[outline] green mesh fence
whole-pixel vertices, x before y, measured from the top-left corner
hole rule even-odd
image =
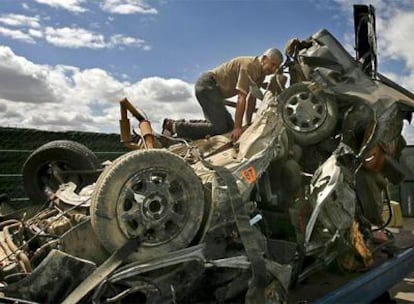
[[[10,128],[4,128],[0,127],[0,194],[7,194],[11,201],[23,201],[27,200],[26,195],[23,188],[21,170],[22,172],[22,166],[28,156],[35,150],[44,144],[54,140],[70,140],[78,142],[84,145],[93,151],[97,156],[100,161],[112,160],[129,151],[120,142],[120,138],[118,134],[107,134],[88,132],[78,132],[74,131],[60,132],[43,131],[34,129]]]

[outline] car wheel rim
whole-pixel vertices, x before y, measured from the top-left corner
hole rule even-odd
[[[163,168],[150,168],[137,173],[126,181],[122,189],[116,205],[117,211],[117,218],[121,231],[127,238],[140,237],[143,239],[143,244],[147,246],[158,246],[168,242],[180,234],[189,219],[189,201],[191,201],[191,185],[187,185],[182,178],[172,172]]]
[[[319,128],[324,122],[328,115],[328,111],[326,102],[320,98],[316,98],[312,93],[308,92],[300,92],[290,97],[285,104],[283,110],[283,115],[286,125],[290,128],[299,132],[311,132]]]

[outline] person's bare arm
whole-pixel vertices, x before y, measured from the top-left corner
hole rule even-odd
[[[247,101],[246,116],[246,123],[249,124],[250,124],[252,120],[252,116],[256,106],[256,98],[251,94],[250,93],[247,97]]]
[[[233,142],[237,141],[240,136],[242,132],[242,122],[246,106],[246,96],[243,92],[239,92],[238,97],[235,114],[235,121],[233,130],[231,136]]]

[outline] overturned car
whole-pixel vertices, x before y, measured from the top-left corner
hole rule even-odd
[[[397,159],[405,143],[401,133],[404,118],[409,120],[414,109],[414,96],[378,73],[372,65],[375,53],[368,47],[370,65],[352,58],[335,38],[326,30],[321,30],[307,39],[290,41],[284,66],[292,85],[276,94],[266,91],[251,125],[247,126],[237,143],[233,144],[226,134],[193,141],[166,137],[153,131],[147,118],[126,99],[121,102],[121,139],[132,151],[101,168],[95,156],[85,146],[69,141],[52,142],[33,152],[24,165],[23,172],[27,192],[40,209],[32,216],[13,219],[1,223],[1,290],[4,300],[26,302],[61,303],[206,303],[217,302],[282,303],[289,300],[289,293],[297,281],[303,281],[319,269],[334,267],[349,272],[371,268],[375,262],[375,252],[392,242],[392,235],[383,245],[375,242],[373,224],[381,231],[386,224],[380,216],[384,203],[389,202],[387,183],[400,183],[402,175]],[[140,121],[140,131],[132,135],[127,117],[128,110]]]

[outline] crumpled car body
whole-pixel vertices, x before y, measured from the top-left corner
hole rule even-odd
[[[217,290],[217,297],[227,300],[239,297],[249,282],[251,264],[246,255],[237,222],[247,231],[248,239],[257,243],[250,251],[262,257],[266,249],[257,241],[266,239],[250,221],[250,215],[257,209],[250,197],[256,183],[264,173],[270,161],[285,157],[287,153],[287,136],[276,108],[276,97],[269,93],[261,104],[256,120],[242,135],[238,146],[229,145],[230,137],[220,135],[188,144],[171,145],[168,149],[139,150],[125,154],[104,169],[96,183],[77,192],[75,182],[63,183],[51,197],[51,205],[27,220],[15,220],[11,242],[25,250],[28,267],[19,267],[15,257],[9,257],[8,262],[15,267],[15,272],[2,277],[9,282],[2,289],[7,297],[23,299],[36,302],[65,301],[73,302],[69,291],[77,284],[85,281],[86,276],[77,274],[84,273],[91,275],[111,257],[130,238],[138,245],[133,252],[126,253],[122,260],[123,268],[117,272],[114,280],[119,291],[119,299],[128,298],[128,289],[133,294],[142,293],[147,302],[170,301],[172,296],[183,301],[191,301],[198,298],[190,291],[196,286],[186,286],[202,279],[205,272],[228,270],[221,280],[231,282],[236,279],[244,284],[237,284],[227,292]],[[271,269],[276,277],[281,277],[273,289],[287,289],[290,278],[291,267],[282,265],[270,259],[262,259],[264,270]],[[57,279],[50,274],[72,263],[77,265],[69,268],[65,276],[73,284],[61,286],[52,282]],[[100,298],[116,297],[102,287],[93,289],[97,292],[84,301],[104,301]],[[140,282],[140,272],[132,270],[146,264],[156,263],[154,257],[160,265],[150,271],[143,269],[146,284]],[[176,280],[177,276],[182,277],[190,270],[189,281],[186,285],[184,279]],[[262,279],[268,286],[270,281],[265,271]],[[217,169],[225,170],[224,177],[217,177]],[[223,287],[212,280],[211,286],[218,289]],[[10,279],[15,274],[21,274],[18,280]],[[22,293],[22,285],[32,291]],[[152,288],[148,287],[150,281],[156,282]],[[279,300],[279,292],[275,292],[274,298]],[[224,145],[228,148],[216,153]],[[171,295],[171,285],[175,291]]]
[[[366,210],[373,206],[372,197],[383,197],[386,188],[373,178],[385,177],[396,184],[402,180],[396,159],[404,144],[401,135],[402,121],[410,116],[414,108],[414,98],[384,78],[368,76],[328,31],[322,30],[300,43],[295,56],[286,67],[290,68],[292,85],[278,95],[266,92],[251,125],[247,127],[236,144],[232,144],[228,135],[219,135],[190,142],[147,132],[142,133],[141,144],[128,142],[135,150],[124,155],[104,167],[95,184],[79,188],[79,179],[73,178],[52,191],[48,188],[49,204],[31,217],[11,220],[1,224],[1,288],[4,298],[37,302],[90,303],[113,302],[172,303],[217,302],[282,303],[288,299],[289,289],[318,269],[334,264],[348,272],[373,267],[375,246],[371,226],[377,217]],[[371,197],[366,198],[361,191],[374,180]],[[58,170],[51,170],[52,177],[63,173]],[[82,172],[71,169],[69,175]]]

